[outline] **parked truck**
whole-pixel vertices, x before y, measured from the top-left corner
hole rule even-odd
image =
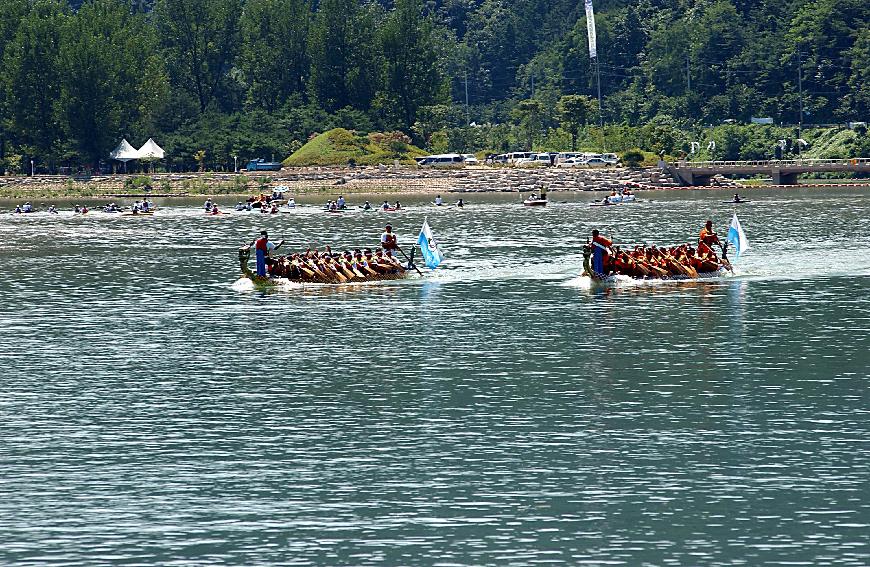
[[[283,165],[279,162],[268,162],[261,158],[253,159],[249,161],[246,167],[246,171],[279,171]]]

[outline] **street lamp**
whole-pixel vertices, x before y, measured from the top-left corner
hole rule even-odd
[[[234,172],[237,173],[238,173],[238,156],[233,156],[234,158]]]
[[[30,160],[31,168],[31,176],[35,176],[35,172],[34,161],[33,159]]]

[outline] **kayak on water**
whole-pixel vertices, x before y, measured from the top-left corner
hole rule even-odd
[[[723,203],[734,204],[739,204],[752,202],[749,200],[742,199],[738,201],[733,200],[723,201],[722,200]]]

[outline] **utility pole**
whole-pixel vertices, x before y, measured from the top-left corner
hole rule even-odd
[[[691,92],[691,88],[690,65],[690,54],[687,49],[686,56],[686,65],[687,87],[687,92]]]
[[[535,96],[535,82],[534,84],[535,79],[534,75],[535,74],[531,75],[531,86],[532,94],[531,98],[534,98]]]
[[[596,54],[595,61],[595,67],[597,87],[597,92],[599,116],[599,125],[601,132],[602,151],[607,152],[606,145],[602,100],[599,62]]]
[[[802,152],[802,124],[804,111],[803,110],[802,81],[802,54],[799,48],[798,51],[798,76],[799,98],[799,109],[798,134],[798,139],[797,143],[799,152],[799,158],[801,158]]]
[[[465,97],[466,119],[466,125],[470,124],[469,98],[468,91],[468,74],[466,68],[465,75]]]

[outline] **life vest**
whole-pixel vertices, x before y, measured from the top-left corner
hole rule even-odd
[[[697,248],[697,254],[703,258],[708,256],[715,257],[715,252],[707,243],[702,241],[699,244]]]
[[[699,237],[699,243],[703,243],[710,246],[719,242],[718,236],[713,232],[708,232],[705,226],[701,231]]]
[[[268,240],[265,238],[260,238],[256,240],[255,245],[256,250],[261,251],[265,253],[269,251],[268,250],[267,244]]]
[[[609,254],[609,249],[612,245],[611,241],[599,235],[598,236],[594,236],[592,240],[593,250],[597,249],[606,256]]]
[[[383,243],[383,248],[389,250],[396,248],[396,243],[397,241],[395,233],[384,233]]]

